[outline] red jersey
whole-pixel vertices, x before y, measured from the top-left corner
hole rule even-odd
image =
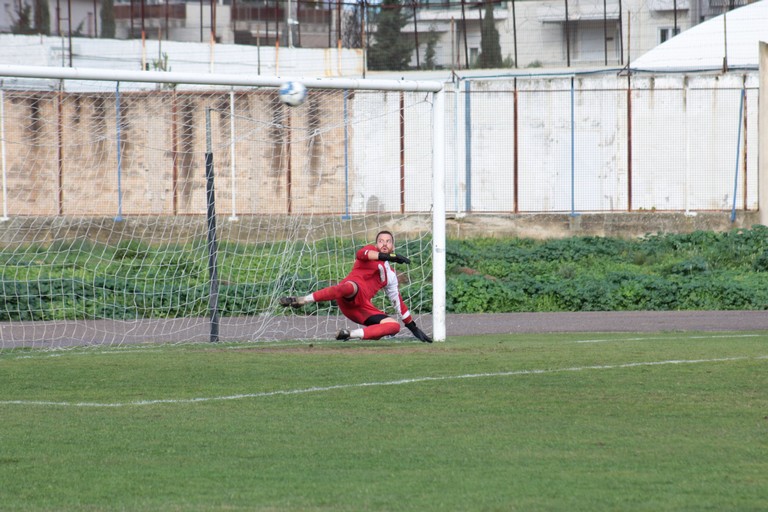
[[[397,277],[389,262],[369,259],[368,255],[370,251],[378,251],[374,245],[367,245],[356,251],[356,258],[351,271],[341,282],[352,281],[358,285],[358,293],[354,300],[355,305],[364,311],[358,312],[358,318],[350,318],[360,323],[373,314],[383,314],[372,305],[371,301],[378,291],[384,288],[386,293],[399,317],[405,323],[409,323],[411,315],[400,294]],[[342,307],[342,311],[348,316],[349,307]],[[340,307],[344,301],[338,301]]]

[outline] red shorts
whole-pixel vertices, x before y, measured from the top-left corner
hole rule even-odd
[[[384,312],[375,307],[372,303],[370,297],[367,297],[362,288],[358,287],[358,292],[353,299],[349,299],[341,298],[336,301],[339,308],[346,318],[361,325],[365,325],[366,320],[372,316],[377,315],[387,316]]]

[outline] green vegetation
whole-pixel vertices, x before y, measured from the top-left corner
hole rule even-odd
[[[101,8],[100,12],[101,24],[101,31],[100,38],[115,38],[116,26],[114,10],[114,0],[101,0]]]
[[[368,49],[368,67],[372,70],[403,70],[408,69],[414,47],[412,40],[404,36],[401,31],[408,21],[407,14],[403,12],[403,2],[399,0],[383,0],[380,5],[380,9],[374,14],[374,21],[377,27],[373,44]]]
[[[449,274],[447,296],[448,310],[454,312],[674,310],[727,310],[768,308],[768,227],[756,226],[750,230],[736,230],[725,233],[703,232],[647,236],[638,240],[592,237],[581,237],[544,241],[517,239],[506,240],[486,239],[448,242]]]
[[[757,226],[751,229],[719,233],[698,231],[690,234],[654,235],[639,239],[583,237],[542,241],[527,239],[491,239],[449,240],[447,246],[447,310],[454,313],[497,312],[660,310],[727,310],[768,308],[768,228]],[[154,246],[131,241],[115,247],[91,242],[62,242],[0,251],[0,321],[19,320],[169,318],[207,315],[209,286],[205,240],[193,244]],[[336,281],[348,272],[355,247],[350,240],[316,240],[311,247],[292,246],[287,242],[264,244],[221,243],[219,263],[221,313],[230,316],[260,314],[269,309],[271,301],[290,287],[301,294]],[[428,247],[406,241],[399,249],[415,261],[406,271],[411,279],[402,286],[402,293],[417,314],[432,310]],[[332,307],[325,303],[305,309],[311,314]]]
[[[477,63],[477,67],[482,69],[495,68],[500,68],[503,64],[503,60],[501,55],[500,36],[495,24],[494,13],[494,3],[488,0],[485,0],[485,13],[481,23],[481,51]]]
[[[3,511],[376,511],[516,510],[595,511],[764,510],[768,469],[768,367],[766,333],[620,334],[500,335],[456,338],[429,346],[416,342],[192,344],[68,350],[59,353],[16,349],[0,353],[0,415],[3,425],[0,447],[0,490]]]

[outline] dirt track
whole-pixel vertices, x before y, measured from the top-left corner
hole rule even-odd
[[[633,312],[521,313],[505,314],[448,314],[446,320],[446,331],[448,339],[452,336],[483,334],[569,332],[648,332],[673,331],[768,331],[768,311],[690,311],[656,312],[639,311]],[[106,321],[28,322],[0,323],[0,349],[16,347],[56,347],[190,341],[206,342],[211,340],[209,320],[204,318],[186,318],[167,320]],[[337,317],[295,316],[278,316],[222,318],[219,331],[219,341],[314,339],[332,339],[336,330],[350,323]],[[432,319],[428,314],[417,317],[418,324],[428,333],[432,333]],[[410,335],[405,329],[399,336]]]
[[[634,312],[587,312],[565,313],[526,313],[471,315],[448,315],[446,321],[446,331],[448,336],[457,335],[528,332],[646,332],[669,331],[745,331],[768,330],[768,311],[675,311],[657,312],[638,311]]]

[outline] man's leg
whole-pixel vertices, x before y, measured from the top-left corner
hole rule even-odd
[[[357,292],[357,285],[351,281],[346,281],[334,286],[327,287],[303,297],[282,297],[278,300],[281,306],[299,307],[314,302],[330,301],[353,297]]]
[[[378,340],[385,336],[392,336],[397,334],[401,328],[399,323],[390,317],[385,317],[380,320],[376,319],[381,323],[372,324],[368,322],[366,327],[349,330],[350,329],[341,329],[337,334],[336,339],[341,340],[355,339],[374,340]]]
[[[306,297],[302,298],[306,303],[337,300],[345,298],[352,298],[357,292],[357,287],[355,283],[351,281],[346,281],[334,286],[326,287],[311,294]]]
[[[400,324],[396,321],[382,321],[380,324],[372,325],[366,327],[362,329],[363,333],[362,339],[377,340],[385,336],[389,336],[396,335],[400,330]]]

